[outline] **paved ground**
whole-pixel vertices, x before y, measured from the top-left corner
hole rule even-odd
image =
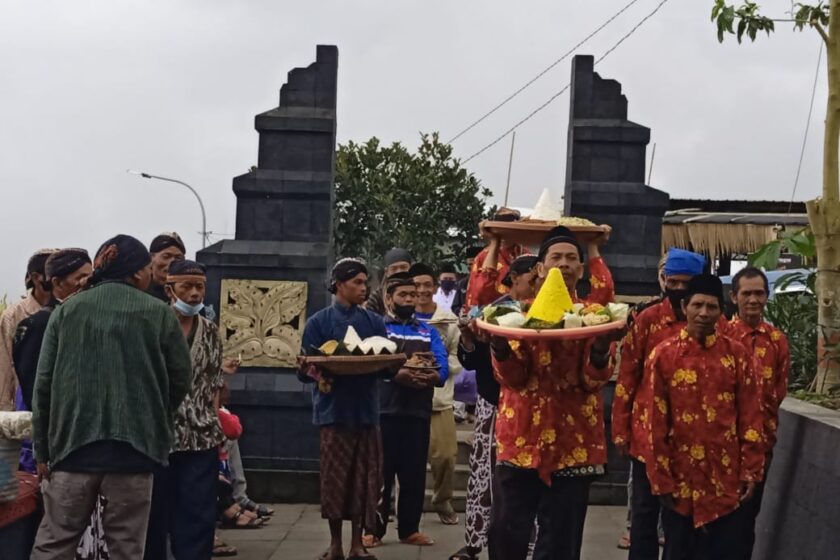
[[[320,518],[319,507],[311,505],[277,505],[274,517],[268,526],[255,530],[229,530],[220,532],[223,540],[239,549],[238,558],[248,560],[314,560],[325,550],[329,541],[327,524]],[[463,545],[463,517],[461,526],[443,526],[434,514],[426,514],[421,529],[437,541],[433,547],[410,547],[398,543],[390,526],[385,545],[372,551],[381,560],[444,560]],[[627,508],[621,507],[591,506],[588,511],[582,558],[584,560],[626,560],[627,554],[615,547],[623,527]]]

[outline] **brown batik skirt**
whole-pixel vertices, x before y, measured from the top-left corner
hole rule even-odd
[[[320,430],[320,473],[321,511],[323,519],[360,521],[363,529],[374,529],[376,520],[376,510],[383,482],[382,463],[382,447],[380,433],[378,426],[351,428],[333,426],[322,426]]]

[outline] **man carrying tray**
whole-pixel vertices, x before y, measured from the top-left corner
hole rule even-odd
[[[672,248],[668,253],[664,269],[665,285],[665,297],[661,302],[646,309],[637,316],[623,342],[618,377],[612,409],[612,439],[620,453],[631,456],[632,482],[630,540],[629,560],[659,560],[658,527],[660,508],[658,499],[652,495],[645,468],[650,455],[649,432],[650,417],[646,411],[651,401],[651,381],[644,376],[646,359],[657,344],[680,332],[685,325],[685,317],[681,307],[690,279],[703,272],[706,261],[703,256],[688,251]]]
[[[310,366],[298,374],[303,382],[317,382],[312,386],[313,404],[313,423],[320,428],[320,454],[321,514],[329,523],[331,538],[330,547],[321,558],[325,560],[344,559],[341,528],[343,520],[351,521],[352,532],[348,559],[372,559],[362,544],[362,530],[373,530],[376,524],[376,509],[382,483],[382,449],[379,430],[379,393],[377,375],[330,377]],[[365,301],[368,270],[360,259],[347,258],[339,261],[332,270],[329,289],[336,296],[334,305],[320,311],[306,321],[302,342],[304,354],[310,354],[326,342],[331,340],[342,341],[351,325],[362,339],[374,336],[386,336],[386,329],[382,317],[361,307]]]
[[[364,539],[368,547],[379,546],[386,532],[395,477],[399,482],[399,496],[397,502],[398,537],[403,544],[426,546],[434,544],[431,538],[419,531],[425,493],[426,467],[430,436],[430,426],[434,388],[443,386],[448,378],[448,360],[447,351],[437,330],[415,318],[416,288],[413,277],[407,272],[390,275],[386,285],[385,302],[388,313],[385,319],[388,338],[397,344],[397,351],[406,354],[411,362],[414,355],[421,353],[433,354],[433,363],[429,369],[402,367],[393,378],[381,381],[380,394],[384,482],[377,512],[375,530]]]
[[[608,335],[596,339],[520,341],[494,337],[491,342],[494,370],[501,387],[496,429],[497,453],[489,546],[491,560],[525,560],[536,515],[539,510],[539,533],[533,558],[572,560],[579,559],[590,484],[595,476],[602,473],[607,459],[601,390],[611,376],[609,348],[614,337]],[[538,276],[544,280],[551,269],[558,269],[573,300],[578,301],[575,288],[584,271],[581,246],[569,229],[559,226],[549,232],[540,246],[537,268]],[[603,260],[596,256],[589,261],[593,289],[591,302],[608,303],[613,298],[612,278]]]

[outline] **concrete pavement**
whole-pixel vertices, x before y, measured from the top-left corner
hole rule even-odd
[[[238,548],[240,560],[315,560],[326,548],[329,542],[329,532],[326,522],[321,519],[318,505],[284,504],[275,506],[276,512],[271,521],[266,527],[255,530],[231,530],[219,531],[223,541]],[[420,529],[435,539],[436,545],[429,547],[412,547],[400,544],[391,524],[384,546],[372,550],[379,560],[443,560],[463,546],[463,514],[460,526],[443,526],[435,514],[425,514]],[[583,545],[582,560],[626,560],[627,553],[616,548],[617,541],[624,527],[626,507],[590,506],[588,512]],[[345,548],[349,538],[349,531],[345,530]],[[486,552],[481,558],[486,560]]]

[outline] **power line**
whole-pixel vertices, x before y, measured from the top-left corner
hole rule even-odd
[[[792,193],[789,206],[788,214],[791,213],[794,200],[800,178],[809,131],[813,110],[817,85],[821,68],[821,64],[824,42],[820,40],[820,45],[816,70],[812,88],[810,104],[802,145],[798,164]]]
[[[514,98],[552,69],[566,59],[578,49],[596,35],[608,25],[640,0],[632,0],[586,37],[567,52],[506,98],[460,132],[450,139],[447,143],[451,144],[476,126]]]
[[[518,122],[497,138],[461,162],[465,164],[495,145],[550,104],[557,98],[564,93],[570,88],[571,83],[568,83],[559,91],[553,95],[545,102]],[[594,64],[596,65],[602,61],[613,52],[626,40],[636,32],[639,28],[659,11],[669,0],[661,0],[658,5],[617,42],[597,59]]]

